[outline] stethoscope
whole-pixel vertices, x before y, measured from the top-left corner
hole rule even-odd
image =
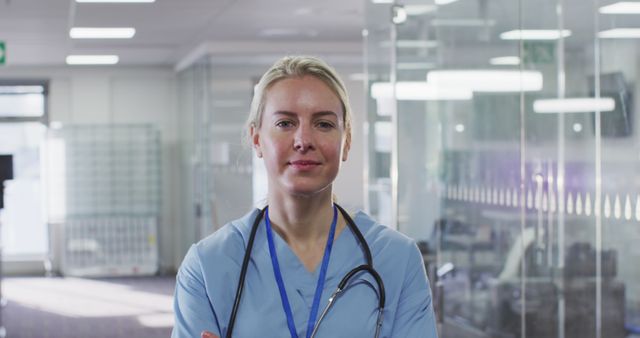
[[[348,272],[341,280],[337,288],[330,297],[328,303],[323,310],[312,331],[311,337],[315,337],[321,322],[337,298],[341,295],[350,279],[357,274],[361,272],[369,273],[375,280],[378,286],[377,293],[379,303],[378,306],[378,314],[376,323],[375,338],[379,337],[383,320],[383,312],[385,304],[385,293],[383,281],[378,273],[373,267],[370,249],[364,237],[357,227],[352,219],[343,208],[335,204],[347,222],[350,229],[362,246],[366,261],[366,263],[355,268]],[[244,286],[244,282],[247,271],[255,236],[258,228],[266,210],[265,206],[255,218],[244,257],[234,303],[228,325],[228,329],[226,334],[226,338],[231,338]]]

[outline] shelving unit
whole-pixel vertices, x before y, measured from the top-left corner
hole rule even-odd
[[[150,125],[92,125],[86,126],[72,126],[53,131],[50,136],[55,142],[49,154],[64,158],[53,159],[50,171],[52,192],[50,200],[57,198],[64,199],[52,201],[49,214],[61,218],[62,230],[61,270],[63,274],[76,276],[125,275],[145,275],[154,274],[158,268],[157,231],[160,201],[160,147],[159,133]]]

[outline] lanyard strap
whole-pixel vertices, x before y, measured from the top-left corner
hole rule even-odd
[[[306,338],[309,338],[314,328],[320,301],[324,286],[326,273],[330,257],[337,221],[337,209],[335,205],[333,207],[334,214],[325,249],[320,272],[317,283],[312,306],[307,326]],[[280,269],[275,248],[269,215],[268,208],[266,210],[266,230],[270,254],[275,277],[279,289],[282,305],[287,318],[288,327],[292,338],[298,338],[293,316]]]

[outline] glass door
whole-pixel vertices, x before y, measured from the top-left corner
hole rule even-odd
[[[12,155],[14,179],[5,181],[4,198],[4,208],[0,212],[0,218],[3,253],[3,259],[34,258],[43,259],[48,251],[48,238],[44,205],[44,187],[41,173],[43,148],[46,131],[46,127],[39,123],[9,123],[0,125],[0,154]]]
[[[42,172],[45,149],[46,125],[48,120],[47,107],[47,82],[36,80],[0,80],[0,155],[11,155],[13,164],[13,179],[4,182],[4,207],[0,212],[0,245],[2,249],[2,259],[44,260],[48,252],[48,236],[45,209],[45,195]]]

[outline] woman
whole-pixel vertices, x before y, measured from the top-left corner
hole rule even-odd
[[[320,60],[310,57],[285,57],[277,62],[265,73],[256,87],[247,127],[250,141],[258,157],[264,160],[268,176],[267,208],[254,210],[242,218],[228,224],[190,248],[178,272],[174,303],[175,323],[172,337],[257,337],[310,337],[313,331],[319,337],[375,337],[378,329],[381,337],[437,337],[429,287],[420,253],[412,239],[378,223],[362,212],[355,214],[350,228],[350,216],[333,203],[332,186],[342,162],[347,160],[351,141],[351,113],[345,88],[333,69]],[[329,299],[343,278],[354,268],[367,263],[367,249],[370,249],[373,272],[366,268],[353,274],[327,311]],[[380,297],[383,293],[385,300],[383,315],[379,317]],[[244,256],[248,251],[245,277],[241,279]]]

